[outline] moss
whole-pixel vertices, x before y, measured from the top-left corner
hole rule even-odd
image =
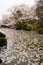
[[[0,47],[6,46],[7,44],[7,39],[3,37],[0,37]]]

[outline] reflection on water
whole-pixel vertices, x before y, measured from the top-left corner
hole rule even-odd
[[[1,31],[6,34],[7,38],[7,43],[8,41],[7,45],[7,49],[2,49],[1,53],[0,51],[0,56],[3,61],[3,63],[1,64],[5,65],[3,64],[10,65],[43,65],[43,35],[40,35],[35,32],[31,31],[31,32],[21,30],[20,32],[19,30],[17,31],[13,29],[0,29],[0,31]]]

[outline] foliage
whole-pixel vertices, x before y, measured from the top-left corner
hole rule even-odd
[[[37,30],[39,27],[40,26],[36,23],[34,24],[32,24],[32,30],[36,30],[37,32]]]
[[[0,33],[0,37],[6,37],[6,35],[1,32]]]
[[[1,65],[2,61],[0,58],[0,63]]]
[[[43,34],[43,27],[41,27],[38,29],[38,33]]]
[[[30,31],[31,29],[31,28],[27,23],[23,22],[17,22],[16,24],[16,28],[17,30],[21,30],[21,29]]]
[[[21,22],[17,22],[16,25],[16,30],[21,30]]]
[[[27,24],[27,30],[32,30],[32,24]]]
[[[38,33],[43,34],[43,0],[39,0],[37,6],[36,10],[36,14],[38,18],[38,22],[39,28],[37,29],[38,31]]]
[[[7,45],[7,41],[6,38],[2,37],[0,37],[0,47],[6,46]]]
[[[36,10],[36,14],[38,18],[38,23],[39,21],[40,26],[43,26],[43,0],[39,0],[37,6]]]
[[[0,47],[6,46],[7,44],[7,39],[5,37],[7,36],[1,32],[0,33]]]
[[[25,21],[24,19],[21,23],[21,28],[24,30],[26,30],[26,26],[27,26]]]
[[[43,14],[43,6],[38,6],[36,9],[36,13],[38,17],[38,18],[42,18]]]

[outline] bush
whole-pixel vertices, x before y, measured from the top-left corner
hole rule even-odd
[[[43,34],[43,28],[40,27],[38,30],[38,33]]]
[[[27,30],[27,24],[23,24],[25,25],[22,25],[22,29],[25,30]]]
[[[1,65],[2,61],[0,58],[0,63]]]
[[[32,24],[27,24],[27,30],[30,30],[28,31],[32,30]]]
[[[28,24],[27,23],[26,30],[29,31],[31,30],[31,26]]]
[[[21,22],[17,22],[16,25],[16,30],[21,30]]]
[[[7,44],[7,39],[3,37],[0,37],[0,47],[6,46]]]
[[[24,20],[21,24],[21,28],[24,30],[26,30],[27,25]]]
[[[39,26],[38,24],[32,24],[32,30],[36,30],[40,27]]]
[[[0,33],[0,37],[6,37],[6,35],[1,32]]]
[[[31,30],[31,26],[27,23],[23,22],[17,22],[16,25],[16,30],[21,30],[21,29],[29,31]]]
[[[1,32],[0,33],[0,47],[6,46],[7,44],[7,39],[5,37],[7,36]]]
[[[16,24],[16,28],[17,30],[21,30],[21,29],[29,31],[32,30],[37,30],[40,26],[38,24],[34,23],[35,24],[31,24],[24,22],[17,22]]]

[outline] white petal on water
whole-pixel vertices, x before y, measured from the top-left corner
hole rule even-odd
[[[23,30],[22,31],[17,31],[15,30],[15,31],[14,30],[11,31],[11,30],[10,31],[7,29],[6,33],[8,38],[8,45],[7,45],[8,46],[6,50],[4,50],[4,52],[2,51],[0,55],[1,55],[1,58],[2,58],[3,62],[6,62],[6,64],[11,62],[12,60],[16,60],[18,58],[19,60],[17,60],[17,64],[14,64],[14,65],[20,64],[21,60],[22,62],[26,62],[28,60],[28,65],[30,65],[30,63],[32,63],[31,61],[31,59],[33,59],[33,61],[35,61],[35,65],[37,65],[38,64],[38,62],[36,63],[37,60],[39,60],[39,55],[43,56],[43,54],[42,51],[39,51],[39,48],[36,47],[34,48],[34,44],[36,44],[38,42],[39,43],[39,41],[33,36],[33,33],[31,32],[31,36],[29,32],[28,33],[26,31],[23,31]],[[30,48],[30,47],[26,47],[29,44],[30,46],[33,47],[33,49]],[[42,62],[41,65],[43,65]],[[12,31],[14,31],[14,33]],[[32,42],[34,42],[33,44]],[[36,55],[36,57],[34,57]],[[32,65],[34,65],[34,63]],[[26,59],[26,58],[28,58]],[[5,31],[5,30],[4,30]],[[9,33],[8,33],[9,32]],[[14,43],[13,42],[14,42]],[[33,46],[32,46],[33,45]],[[28,50],[27,49],[28,49]]]

